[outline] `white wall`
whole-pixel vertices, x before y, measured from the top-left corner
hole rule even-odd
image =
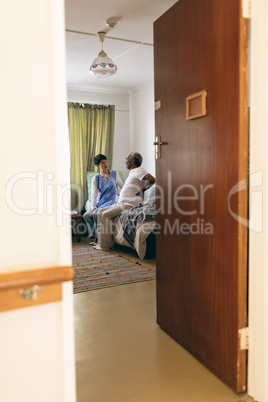
[[[0,8],[1,26],[1,40],[0,87],[1,117],[0,121],[1,143],[1,156],[0,160],[1,178],[1,195],[6,194],[6,200],[1,197],[1,224],[0,243],[2,249],[0,254],[2,270],[10,271],[19,266],[19,270],[57,265],[59,256],[59,245],[57,240],[61,230],[61,225],[51,232],[51,226],[55,227],[55,214],[46,211],[53,208],[46,199],[48,187],[55,191],[58,183],[62,178],[66,179],[65,163],[58,163],[58,146],[55,134],[55,129],[60,129],[63,142],[65,137],[65,125],[66,119],[63,108],[56,104],[57,89],[64,91],[64,77],[58,81],[55,93],[52,84],[55,78],[55,72],[51,66],[56,63],[56,57],[63,57],[64,47],[61,42],[58,56],[54,56],[54,44],[48,38],[54,28],[50,8],[49,1],[42,0],[37,2],[33,0],[27,0],[25,5],[18,1],[12,1],[10,7],[5,2],[1,2]],[[35,17],[22,22],[22,15],[26,14],[26,7],[32,8],[32,13]],[[54,113],[63,115],[62,123],[57,127],[58,121],[53,118]],[[70,246],[66,253],[65,262],[69,260],[71,255]],[[44,254],[44,243],[49,253]],[[30,237],[32,241],[27,240],[26,232]],[[16,253],[13,253],[15,243]],[[40,254],[45,258],[40,260]],[[14,14],[14,7],[18,10]],[[12,243],[5,240],[12,239]],[[57,0],[56,5],[62,1]]]
[[[248,392],[257,402],[268,402],[268,396],[268,320],[268,230],[267,226],[268,220],[267,208],[268,202],[268,104],[268,26],[267,22],[268,10],[267,0],[259,0],[253,2],[251,25],[251,65],[250,82],[251,110],[250,141],[250,182],[251,186],[250,201],[250,210],[251,224],[256,228],[250,230],[249,243],[249,324],[250,332],[249,355]]]
[[[0,49],[1,53],[0,74],[0,108],[1,112],[0,127],[0,170],[1,208],[0,241],[0,273],[17,272],[20,276],[20,271],[72,265],[71,246],[71,237],[67,230],[67,215],[63,213],[62,194],[65,185],[69,185],[68,165],[66,97],[64,17],[64,0],[13,0],[6,2],[0,1]],[[44,401],[71,402],[75,401],[74,346],[73,306],[72,282],[68,282],[63,285],[63,301],[0,313],[0,400],[7,402],[20,401],[37,402]],[[69,195],[66,191],[66,208],[70,207]]]
[[[143,168],[155,176],[154,146],[152,144],[154,141],[155,134],[154,113],[154,88],[153,83],[151,85],[131,93],[130,96],[130,150],[140,152],[144,159],[143,164]]]
[[[112,168],[123,172],[125,179],[129,173],[125,167],[125,159],[128,155],[130,151],[130,133],[129,110],[129,97],[128,93],[113,93],[103,92],[85,91],[72,89],[68,89],[67,98],[69,102],[109,105],[115,105],[115,123],[114,144],[114,148]]]

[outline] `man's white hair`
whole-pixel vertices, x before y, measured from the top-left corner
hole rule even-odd
[[[129,155],[134,159],[135,163],[136,167],[142,166],[141,165],[143,161],[143,157],[137,152],[133,152]]]

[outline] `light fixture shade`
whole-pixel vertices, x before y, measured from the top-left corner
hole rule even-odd
[[[94,59],[90,67],[90,72],[98,78],[103,79],[101,78],[106,78],[115,74],[117,70],[117,67],[111,58],[108,57],[106,53],[102,50],[98,55],[98,57]]]

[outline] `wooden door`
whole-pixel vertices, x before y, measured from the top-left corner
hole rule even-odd
[[[162,328],[236,391],[244,391],[246,386],[246,350],[241,350],[239,330],[247,326],[247,226],[239,222],[240,218],[247,219],[248,196],[246,190],[238,191],[237,183],[247,184],[247,55],[248,41],[247,20],[242,19],[241,0],[180,0],[154,23],[155,102],[161,101],[161,107],[155,111],[156,133],[166,145],[161,145],[161,158],[156,160],[156,168],[158,224],[157,245],[157,321]],[[202,117],[186,120],[186,97],[203,90],[207,92],[206,101],[207,114]],[[191,114],[199,114],[200,98],[192,103]]]

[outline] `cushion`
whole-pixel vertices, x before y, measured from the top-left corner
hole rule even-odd
[[[124,177],[122,171],[118,171],[118,173],[123,183],[125,182]]]
[[[146,198],[144,201],[144,204],[148,204],[155,203],[155,184],[149,188],[147,192],[146,191],[145,193],[147,197]],[[149,194],[147,196],[146,192],[147,193]]]
[[[86,178],[87,188],[88,199],[91,203],[92,200],[91,199],[91,186],[92,178],[97,174],[96,172],[88,171],[87,170]]]

